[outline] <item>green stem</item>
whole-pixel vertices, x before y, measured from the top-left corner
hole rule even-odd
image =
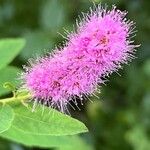
[[[21,96],[20,94],[20,96],[8,98],[0,99],[0,103],[4,104],[12,102],[21,101],[22,102],[23,101],[31,98],[31,95],[29,94],[25,95]]]

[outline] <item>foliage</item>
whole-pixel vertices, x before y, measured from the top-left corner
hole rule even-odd
[[[136,1],[132,0],[128,1],[119,0],[93,0],[97,3],[102,2],[102,4],[107,3],[108,5],[115,4],[122,10],[128,10],[128,17],[135,21],[138,30],[136,39],[136,43],[141,45],[137,52],[137,59],[134,60],[130,66],[124,66],[124,69],[119,71],[120,76],[113,74],[109,79],[106,86],[102,85],[100,94],[96,97],[88,97],[94,102],[85,102],[85,106],[81,106],[81,111],[75,110],[69,110],[74,118],[62,114],[55,110],[49,109],[45,106],[44,111],[40,105],[32,114],[30,106],[29,104],[28,108],[22,104],[18,106],[18,103],[7,105],[0,105],[0,150],[29,149],[29,147],[51,148],[56,147],[61,150],[71,150],[75,149],[82,150],[90,150],[94,149],[99,150],[146,150],[150,149],[150,96],[150,53],[149,49],[150,45],[149,39],[150,31],[149,23],[150,7],[150,1]],[[6,89],[2,87],[5,82],[10,82],[13,86],[18,86],[19,82],[17,78],[22,68],[22,65],[27,63],[28,58],[38,56],[53,50],[58,43],[63,44],[63,38],[58,33],[64,33],[63,27],[69,31],[73,30],[73,24],[75,24],[75,20],[82,11],[85,12],[93,5],[90,1],[84,0],[62,0],[48,0],[42,1],[38,0],[28,1],[24,0],[20,1],[16,0],[12,1],[6,0],[2,0],[0,3],[0,38],[0,93],[1,99],[12,95],[9,88]],[[90,132],[82,135],[84,136],[74,135],[75,134],[85,132],[87,131],[86,124]]]

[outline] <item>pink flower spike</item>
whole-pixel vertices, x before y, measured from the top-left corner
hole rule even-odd
[[[77,31],[66,36],[68,40],[63,48],[56,50],[54,54],[50,56],[44,57],[34,61],[34,63],[31,63],[31,67],[25,67],[25,71],[21,78],[23,79],[22,88],[28,89],[31,94],[33,98],[36,102],[41,102],[46,105],[59,108],[63,113],[67,109],[66,105],[72,101],[76,104],[74,97],[80,98],[84,95],[89,95],[93,93],[97,90],[98,84],[102,84],[104,82],[102,79],[112,73],[117,71],[122,66],[120,65],[126,63],[135,57],[133,55],[137,45],[133,45],[133,41],[130,38],[134,31],[134,23],[130,21],[125,18],[127,12],[123,12],[119,10],[114,6],[111,10],[107,10],[100,5],[94,10],[92,10],[90,14],[84,15],[83,21],[77,23]]]

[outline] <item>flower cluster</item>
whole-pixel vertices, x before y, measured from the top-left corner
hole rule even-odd
[[[89,14],[85,15],[83,20],[77,24],[77,28],[75,32],[66,36],[68,40],[63,48],[57,49],[53,55],[47,56],[39,59],[32,63],[30,67],[26,67],[25,72],[22,76],[23,82],[23,87],[29,90],[33,98],[38,101],[42,100],[46,104],[48,104],[53,107],[56,106],[62,111],[66,110],[66,106],[75,96],[80,97],[83,95],[88,95],[93,93],[97,88],[98,84],[104,83],[103,82],[102,78],[109,75],[113,72],[118,70],[122,64],[126,63],[134,57],[133,55],[134,49],[137,46],[132,44],[133,42],[130,38],[134,31],[134,23],[130,21],[125,18],[127,12],[123,12],[117,9],[114,5],[110,11],[100,6],[92,10]]]

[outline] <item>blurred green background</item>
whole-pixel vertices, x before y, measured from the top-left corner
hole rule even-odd
[[[87,101],[81,111],[72,112],[72,115],[85,123],[91,131],[83,137],[93,146],[95,150],[150,150],[150,48],[150,0],[94,0],[97,5],[100,1],[103,4],[107,3],[110,6],[115,3],[119,9],[129,11],[128,18],[135,21],[138,31],[135,40],[135,44],[141,44],[136,53],[137,59],[133,60],[130,65],[124,65],[123,70],[119,70],[120,77],[117,73],[112,74],[106,86],[102,85],[100,95],[99,93],[99,98],[91,97],[93,102]],[[73,24],[75,24],[75,19],[83,12],[88,12],[89,7],[93,5],[90,0],[0,0],[0,38],[11,37],[24,37],[27,41],[26,45],[18,57],[13,61],[11,65],[19,67],[27,63],[28,58],[43,54],[48,51],[52,51],[56,45],[62,45],[63,38],[58,33],[64,33],[64,28],[70,31],[73,29]],[[8,141],[4,139],[0,139],[0,150],[26,150],[39,149],[37,148],[30,148]]]

